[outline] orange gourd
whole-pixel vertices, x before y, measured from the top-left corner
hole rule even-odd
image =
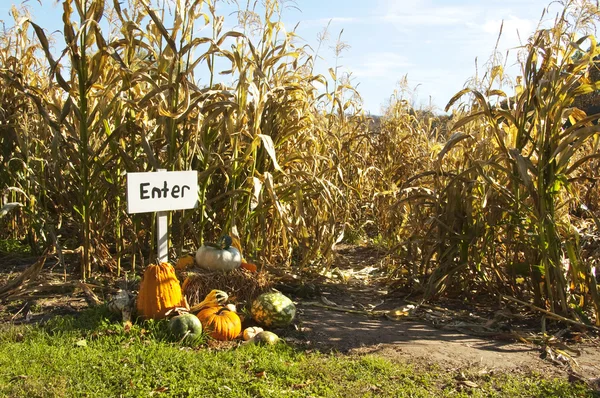
[[[144,273],[143,279],[141,283],[137,300],[137,307],[138,315],[147,319],[163,319],[168,311],[178,307],[189,308],[186,300],[182,293],[180,285],[172,265],[168,263],[161,263],[158,265],[149,265]]]
[[[235,339],[241,332],[241,321],[238,315],[234,312],[225,307],[213,306],[201,310],[197,315],[201,322],[205,330],[209,332],[210,336],[217,340],[226,341]]]
[[[175,269],[179,271],[183,271],[187,269],[188,268],[193,266],[195,260],[193,256],[189,255],[185,255],[178,260],[175,266]]]
[[[243,268],[251,272],[257,272],[257,267],[256,265],[252,263],[242,262],[241,264],[241,268]]]

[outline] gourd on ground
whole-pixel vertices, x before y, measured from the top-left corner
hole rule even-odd
[[[148,266],[145,272],[140,286],[136,305],[139,316],[148,319],[159,319],[164,318],[167,312],[176,308],[189,308],[187,301],[182,294],[180,285],[172,265],[166,262],[158,264],[153,264]]]
[[[194,340],[200,337],[202,333],[202,325],[199,319],[196,315],[187,313],[189,314],[184,314],[173,317],[169,322],[169,328],[174,337],[178,339]]]
[[[251,306],[251,313],[254,320],[259,324],[266,327],[284,327],[290,325],[294,318],[296,313],[296,308],[293,302],[279,291],[274,291],[272,292],[263,293],[254,300]]]
[[[255,264],[242,261],[241,266],[241,268],[245,269],[251,272],[257,272],[257,267]]]
[[[261,345],[273,345],[279,342],[280,338],[274,333],[269,331],[261,331],[246,342]]]
[[[209,333],[211,337],[217,340],[226,341],[235,339],[241,332],[241,321],[238,315],[234,312],[225,307],[215,306],[203,308],[197,315],[201,322],[205,330]]]
[[[175,266],[175,269],[179,271],[183,271],[190,267],[194,265],[195,258],[191,255],[185,255],[178,259],[178,260]]]
[[[231,246],[232,240],[230,236],[225,236],[219,240],[218,244],[212,244],[208,243],[200,247],[196,252],[195,259],[198,266],[205,269],[213,271],[230,271],[239,268],[242,262],[242,257],[240,251],[235,247]]]
[[[247,341],[251,339],[259,333],[265,331],[260,327],[252,326],[245,329],[244,328],[243,335],[243,340]]]

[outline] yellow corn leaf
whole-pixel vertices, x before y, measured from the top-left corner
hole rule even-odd
[[[262,142],[263,146],[267,152],[273,163],[275,169],[279,171],[283,171],[282,170],[277,161],[276,155],[275,148],[272,138],[270,136],[262,134],[258,134]]]

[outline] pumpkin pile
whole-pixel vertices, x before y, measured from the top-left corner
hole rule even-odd
[[[252,302],[251,309],[251,314],[254,321],[265,328],[279,328],[289,326],[295,318],[296,312],[296,308],[293,302],[279,291],[271,291],[260,295]],[[250,343],[262,345],[272,345],[278,343],[280,340],[276,334],[261,327],[249,327],[243,331],[243,338],[246,343]]]
[[[234,301],[251,303],[256,297],[270,288],[271,283],[267,273],[257,272],[257,267],[253,264],[247,263],[243,256],[239,239],[235,236],[224,235],[217,243],[206,243],[198,249],[194,256],[188,255],[182,257],[178,262],[176,268],[178,274],[183,281],[182,290],[191,306],[199,302],[213,289],[218,289],[234,293]]]
[[[255,273],[256,266],[249,267],[242,257],[239,240],[233,241],[231,237],[225,236],[216,244],[206,244],[199,248],[195,256],[185,256],[180,259],[175,267],[166,262],[150,265],[145,270],[139,290],[136,306],[139,317],[143,319],[161,319],[170,317],[168,326],[172,336],[180,341],[195,340],[205,333],[216,340],[229,341],[242,337],[245,341],[258,344],[273,344],[279,341],[278,335],[262,328],[276,328],[290,325],[296,314],[295,304],[288,298],[278,291],[268,291],[269,285],[265,273]],[[242,332],[242,321],[233,304],[227,304],[229,297],[225,290],[235,292],[237,301],[251,303],[250,310],[253,321],[260,326],[251,326]],[[184,273],[194,264],[202,268],[200,273]],[[182,287],[180,284],[177,272],[185,277]]]
[[[204,300],[190,309],[191,313],[196,313],[196,316],[204,328],[213,339],[224,341],[234,340],[241,332],[241,320],[235,311],[225,305],[229,297],[227,293],[218,289],[214,289],[206,296]]]

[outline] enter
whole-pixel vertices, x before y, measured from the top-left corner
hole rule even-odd
[[[155,187],[150,188],[150,183],[146,182],[139,185],[140,189],[140,199],[144,200],[147,199],[165,198],[169,197],[176,199],[184,197],[186,190],[191,190],[190,186],[186,185],[174,185],[171,187],[169,187],[167,181],[163,181],[163,188]]]

